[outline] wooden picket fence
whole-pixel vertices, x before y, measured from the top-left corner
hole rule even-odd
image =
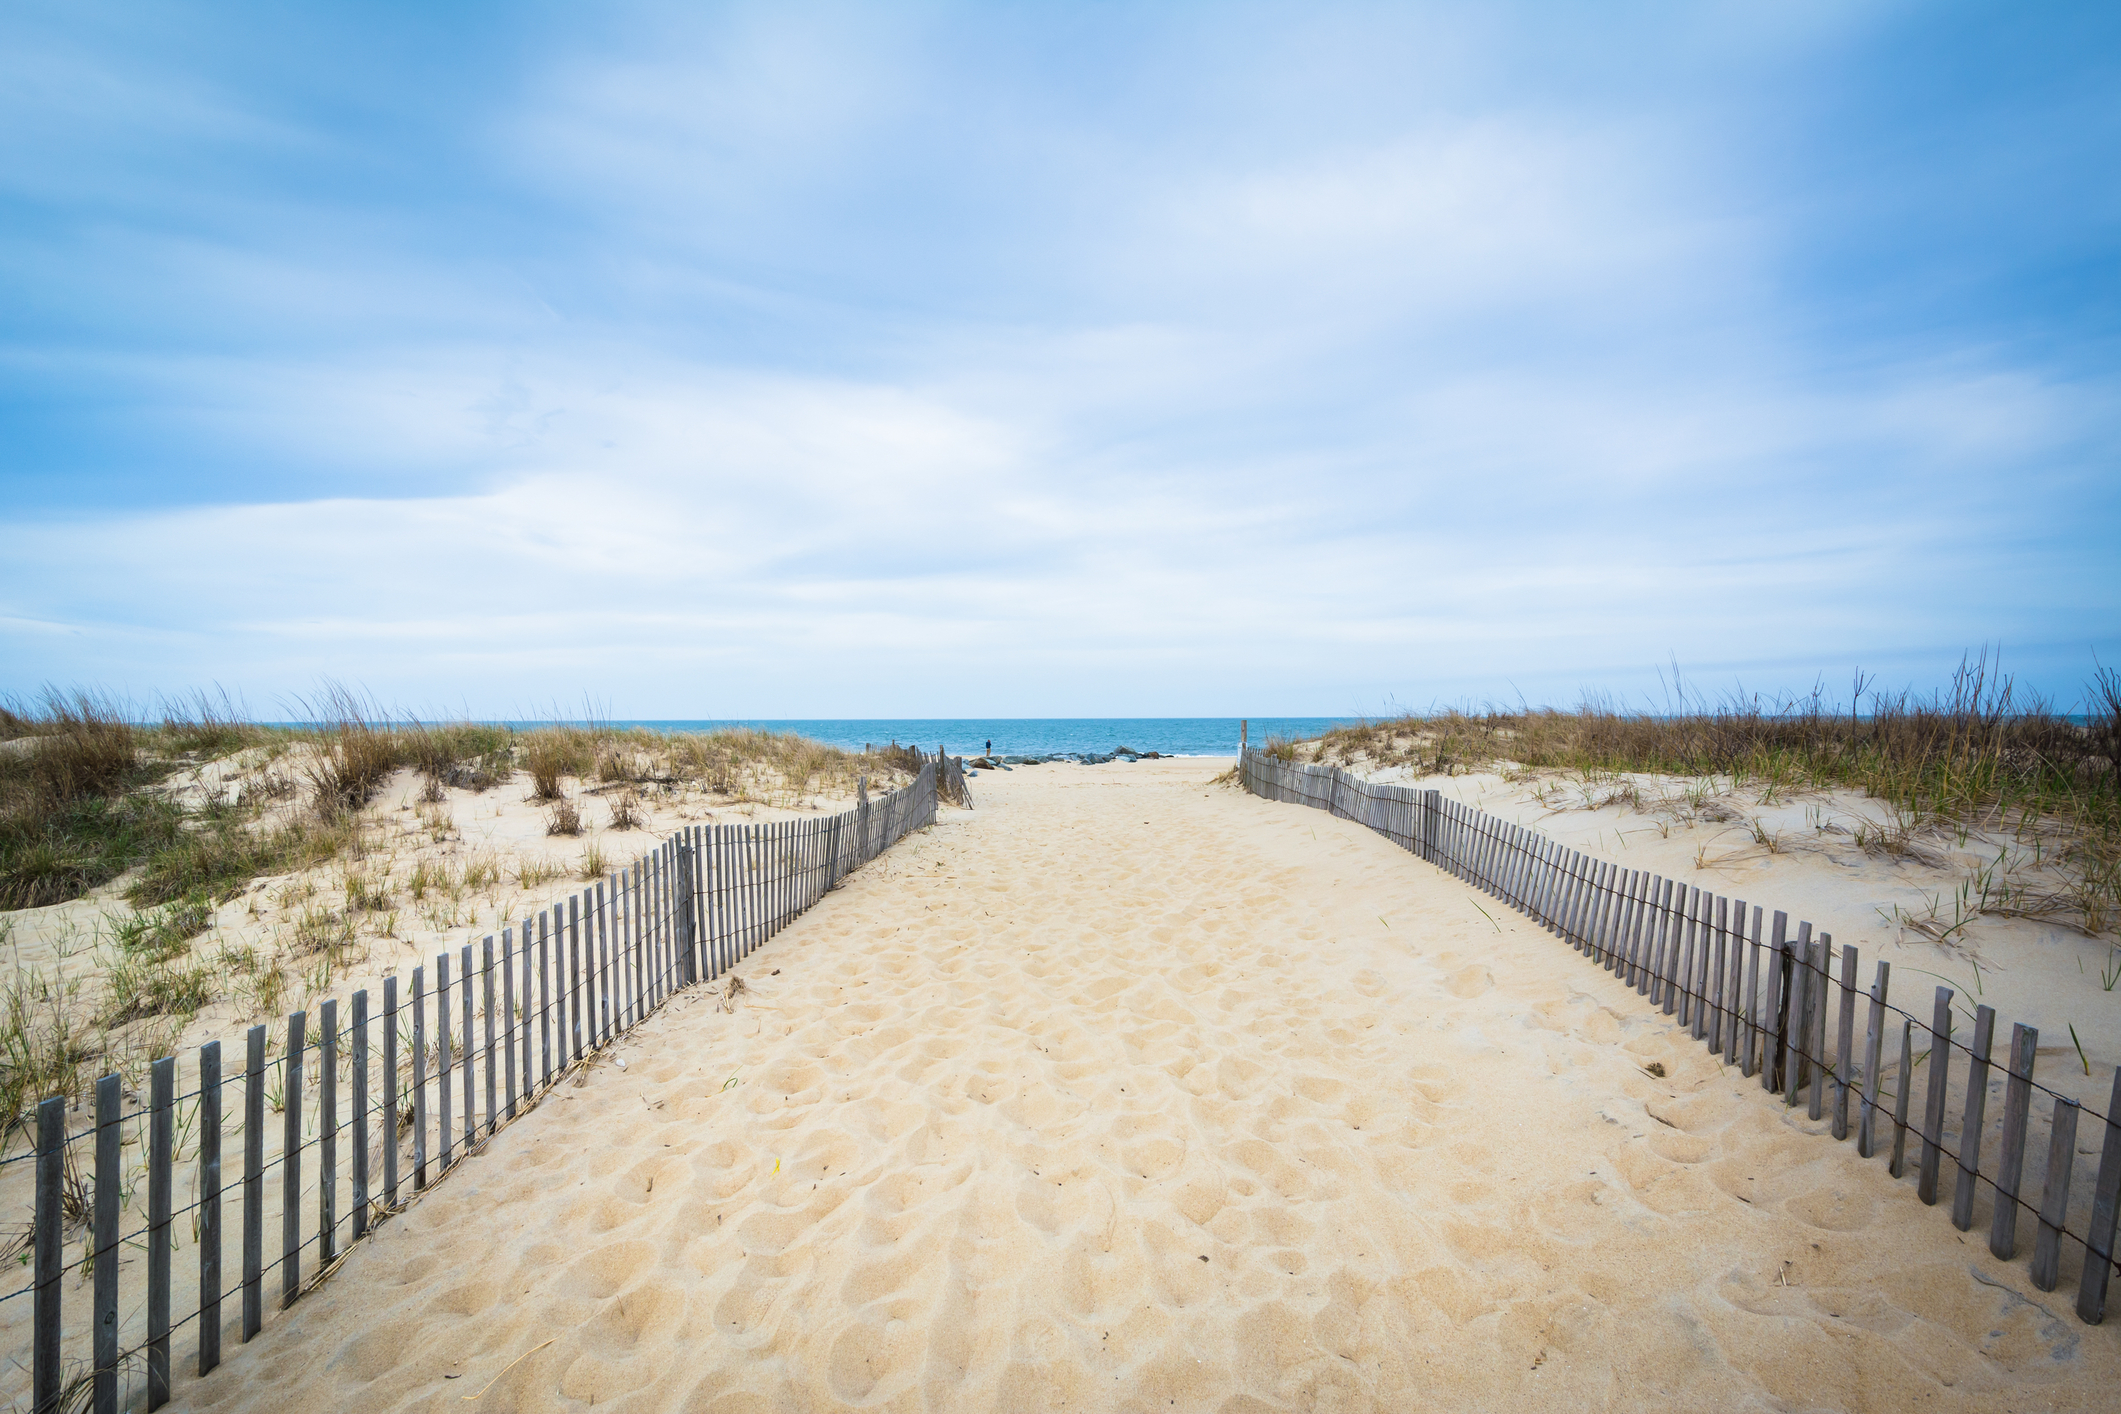
[[[1623,869],[1429,790],[1368,782],[1337,767],[1285,762],[1244,746],[1239,767],[1245,789],[1264,798],[1323,809],[1364,826],[1520,910],[1634,988],[1726,1063],[1807,1112],[1866,1159],[1889,1149],[1889,1172],[1902,1177],[1912,1135],[1918,1198],[1935,1205],[1947,1169],[1954,1171],[1950,1217],[1962,1232],[1973,1227],[1978,1202],[1986,1201],[1990,1252],[2001,1261],[2015,1258],[2022,1217],[2033,1219],[2030,1272],[2034,1286],[2049,1292],[2074,1268],[2079,1319],[2100,1323],[2115,1263],[2117,1204],[2121,1204],[2121,1068],[2104,1115],[2034,1080],[2038,1031],[2014,1024],[2002,1076],[1991,1076],[1997,1019],[1991,1006],[1976,1006],[1971,1040],[1954,1033],[1954,989],[1938,986],[1927,1021],[1889,1003],[1890,964],[1880,961],[1868,990],[1859,990],[1857,948],[1834,945],[1831,936],[1776,910],[1763,931],[1763,909],[1640,871]],[[2025,1154],[2040,1118],[2036,1094],[2046,1103],[2047,1141],[2037,1200],[2025,1174]],[[2075,1164],[2079,1139],[2104,1135],[2096,1175]],[[2000,1124],[1989,1113],[1990,1092],[2001,1084]],[[1919,1072],[1922,1097],[1920,1116],[1909,1118]],[[1860,1038],[1855,1021],[1859,1000],[1867,1010]]]
[[[760,824],[686,827],[606,879],[410,973],[383,979],[378,1009],[366,989],[352,993],[343,1017],[336,998],[286,1018],[282,1053],[268,1060],[268,1027],[253,1026],[244,1039],[238,1076],[226,1076],[219,1041],[198,1048],[192,1088],[180,1093],[177,1057],[152,1062],[145,1104],[117,1074],[96,1081],[91,1124],[69,1132],[69,1098],[45,1098],[36,1109],[36,1147],[1,1164],[35,1163],[35,1219],[27,1250],[31,1277],[0,1300],[31,1299],[30,1343],[8,1362],[37,1414],[84,1408],[108,1414],[142,1399],[150,1411],[171,1398],[174,1339],[189,1326],[200,1377],[219,1365],[226,1335],[248,1341],[262,1329],[268,1303],[291,1307],[357,1240],[480,1150],[493,1133],[687,985],[719,979],[857,867],[935,819],[938,796],[970,805],[961,758],[924,757],[912,784],[870,801],[864,781],[855,808],[832,816]],[[145,1220],[121,1234],[119,1220],[145,1176]],[[65,1296],[70,1267],[92,1284],[87,1303]],[[179,1159],[190,1160],[191,1201],[176,1207]],[[173,1258],[189,1252],[197,1283],[173,1281]],[[229,1226],[238,1236],[234,1281],[223,1274]],[[85,1221],[85,1240],[69,1261],[67,1230]],[[267,1260],[269,1231],[278,1226],[276,1255]],[[93,1146],[86,1172],[74,1155]]]

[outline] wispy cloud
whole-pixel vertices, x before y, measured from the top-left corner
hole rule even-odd
[[[0,274],[16,311],[0,329],[9,554],[0,573],[0,688],[85,678],[145,694],[218,680],[267,702],[331,673],[409,705],[506,712],[593,694],[626,715],[1376,710],[1391,701],[1648,686],[1674,653],[1709,681],[1794,682],[1857,664],[1924,681],[1984,641],[2066,696],[2094,649],[2117,658],[2120,377],[2080,306],[2116,290],[2081,264],[2086,228],[2115,235],[2117,205],[2075,186],[2115,121],[2079,35],[2050,35],[2051,69],[1960,97],[1936,91],[1904,43],[1923,17],[1891,7],[1566,19],[1479,9],[715,11],[645,7],[604,18],[498,13],[374,30],[335,12],[232,38],[210,13],[105,28],[68,10],[16,18],[0,122],[37,138],[0,154]],[[1970,212],[2047,195],[2051,220],[1980,223]],[[2044,141],[2015,161],[1980,139],[1999,125]],[[1939,177],[1959,149],[1982,153],[1959,192]]]

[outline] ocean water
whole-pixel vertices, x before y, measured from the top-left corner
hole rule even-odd
[[[953,755],[978,755],[990,741],[996,754],[1041,755],[1065,752],[1106,753],[1120,747],[1185,756],[1234,756],[1238,750],[1240,718],[916,719],[807,719],[720,721],[695,720],[617,721],[608,725],[672,731],[705,731],[734,726],[800,734],[850,751],[894,741],[933,751],[939,744]],[[1309,737],[1353,719],[1321,718],[1250,718],[1250,738],[1256,745],[1271,735]],[[510,723],[526,729],[541,723]]]

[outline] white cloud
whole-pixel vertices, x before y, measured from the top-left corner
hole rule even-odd
[[[0,585],[1,686],[88,678],[151,693],[216,679],[267,702],[331,673],[406,704],[504,713],[597,696],[622,715],[1350,710],[1517,685],[1566,697],[1581,681],[1640,682],[1672,653],[1723,672],[1946,656],[1985,639],[2111,642],[2110,490],[2055,508],[2115,426],[2112,376],[2059,373],[2018,347],[1955,334],[1863,340],[1828,328],[1791,233],[1830,219],[1733,157],[1732,128],[1782,122],[1789,70],[1876,21],[1828,6],[1777,20],[1712,15],[1670,35],[1555,35],[1535,21],[1375,12],[1229,24],[1183,17],[1046,55],[992,16],[815,24],[763,7],[534,37],[513,83],[486,82],[428,154],[133,59],[99,63],[139,113],[169,112],[177,150],[302,156],[319,182],[230,177],[219,157],[152,184],[134,217],[91,236],[14,247],[153,324],[137,337],[20,338],[0,353],[12,375],[125,400],[142,464],[185,480],[155,512],[50,496],[14,518]],[[66,208],[91,199],[43,163],[9,189]],[[1708,90],[1724,70],[1776,95],[1764,110]],[[1646,80],[1615,58],[1639,40]]]

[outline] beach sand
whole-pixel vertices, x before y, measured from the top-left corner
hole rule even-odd
[[[205,1381],[179,1383],[178,1403],[223,1410],[888,1409],[1634,1409],[2110,1409],[2121,1336],[2068,1315],[2069,1288],[2047,1295],[1899,1183],[1717,1063],[1640,998],[1533,925],[1353,824],[1208,785],[1220,761],[1032,768],[978,778],[978,812],[957,812],[863,870],[740,968],[748,988],[725,1009],[702,988],[683,997],[488,1145]]]

